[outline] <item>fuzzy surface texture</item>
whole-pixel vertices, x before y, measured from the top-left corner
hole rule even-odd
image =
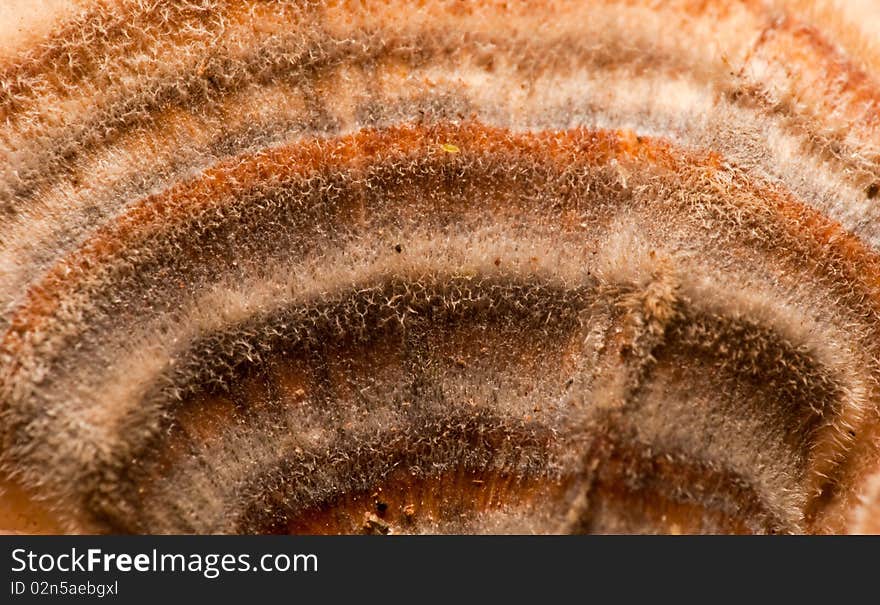
[[[9,39],[0,56],[0,530],[135,533],[865,533],[880,531],[880,38],[880,2],[789,0],[531,0],[525,1],[85,0],[42,3],[44,12],[28,21],[0,12]]]

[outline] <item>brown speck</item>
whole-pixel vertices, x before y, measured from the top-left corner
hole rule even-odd
[[[391,531],[389,524],[385,522],[373,513],[365,513],[362,528],[365,533],[373,535],[388,535]]]
[[[402,252],[402,248],[401,244],[396,244],[394,247],[394,248],[397,253],[401,253]]]
[[[874,199],[880,192],[880,183],[872,183],[866,188],[865,192],[868,199]]]

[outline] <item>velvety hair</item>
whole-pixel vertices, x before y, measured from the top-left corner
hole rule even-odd
[[[0,64],[0,463],[4,472],[48,505],[68,531],[158,532],[865,532],[877,527],[880,504],[880,51],[858,28],[859,12],[828,3],[741,1],[318,2],[273,0],[94,1]]]

